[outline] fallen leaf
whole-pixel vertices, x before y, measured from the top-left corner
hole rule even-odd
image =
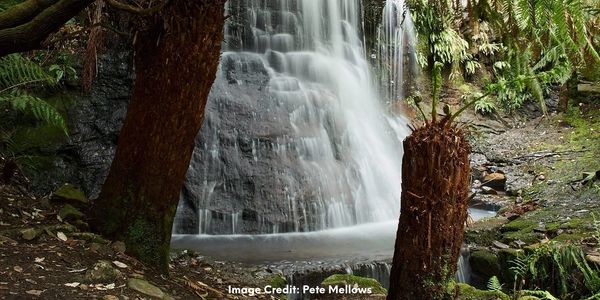
[[[62,232],[57,232],[57,235],[58,239],[59,239],[64,242],[68,240],[67,236]]]
[[[66,283],[63,285],[70,287],[77,287],[81,284],[78,282],[74,282],[72,283]]]
[[[40,296],[43,292],[44,291],[36,290],[30,290],[26,291],[26,293],[31,295]]]
[[[36,257],[34,261],[36,262],[34,263],[40,263],[44,261],[45,259],[44,257],[38,258],[40,257]]]
[[[21,273],[23,270],[23,268],[19,266],[14,266],[14,271]]]
[[[121,268],[127,268],[128,266],[126,264],[119,261],[113,261],[113,264],[118,267]]]

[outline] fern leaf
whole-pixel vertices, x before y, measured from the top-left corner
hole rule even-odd
[[[31,113],[39,120],[46,123],[61,128],[67,135],[68,133],[66,122],[62,115],[51,105],[47,102],[39,98],[25,94],[13,93],[8,95],[0,95],[0,104],[5,103],[9,104],[14,109],[26,113]]]

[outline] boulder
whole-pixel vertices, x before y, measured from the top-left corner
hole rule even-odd
[[[486,186],[496,189],[504,189],[507,179],[505,175],[503,173],[495,172],[496,173],[491,173],[486,175],[482,183],[485,187]]]
[[[496,276],[500,277],[501,270],[497,255],[493,252],[488,250],[477,250],[472,252],[470,258],[470,264],[472,269],[475,273],[483,276],[489,278]]]

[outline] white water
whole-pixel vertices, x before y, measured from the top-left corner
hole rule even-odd
[[[378,68],[381,73],[380,88],[384,98],[388,101],[396,101],[403,100],[405,96],[406,76],[409,70],[405,70],[409,63],[408,56],[415,55],[416,39],[414,24],[412,18],[404,0],[387,0],[384,9],[382,17],[382,22],[378,29],[378,48],[380,56],[377,61],[379,63]]]
[[[282,213],[288,221],[294,225],[293,231],[313,231],[397,219],[399,214],[402,148],[400,141],[409,133],[404,118],[387,114],[376,91],[365,55],[362,38],[362,16],[360,0],[243,0],[228,4],[228,11],[249,11],[249,26],[252,31],[251,39],[243,39],[242,51],[224,52],[222,60],[246,70],[267,70],[269,78],[268,89],[271,99],[252,99],[252,101],[272,101],[272,105],[289,109],[289,117],[283,118],[282,128],[288,121],[293,130],[268,148],[283,160],[298,157],[295,169],[277,170],[273,176],[288,181],[284,191],[285,197],[277,200],[286,202],[286,209]],[[210,233],[211,214],[200,203],[198,217],[199,233]],[[298,185],[297,172],[302,172],[302,181],[316,192],[307,195],[303,193],[304,189]],[[260,162],[266,155],[262,149],[256,149],[252,142],[253,161]],[[232,233],[239,233],[236,228],[239,211],[227,212],[232,221]],[[209,146],[214,160],[219,158],[219,144]],[[215,183],[205,181],[203,190],[212,191]],[[278,228],[275,223],[267,232],[277,232]],[[394,71],[395,77],[402,77],[401,73]],[[211,191],[205,198],[210,199]],[[245,85],[241,80],[237,85]]]

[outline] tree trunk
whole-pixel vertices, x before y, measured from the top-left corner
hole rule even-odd
[[[576,71],[574,71],[568,81],[560,87],[559,96],[558,112],[567,112],[569,107],[569,99],[573,97],[577,92],[577,87],[579,80],[578,76]]]
[[[404,150],[402,180],[401,212],[390,279],[390,288],[387,300],[410,299],[451,299],[453,291],[448,291],[448,282],[454,277],[461,246],[463,242],[464,226],[467,219],[470,167],[468,158],[470,147],[461,130],[453,125],[449,126],[446,118],[440,121],[415,130],[404,142]]]
[[[203,122],[204,109],[210,89],[215,78],[223,35],[224,15],[224,0],[187,1],[183,0],[171,0],[159,15],[148,19],[147,29],[137,33],[135,48],[135,66],[136,78],[133,94],[119,139],[116,153],[109,174],[93,210],[94,228],[105,236],[124,241],[129,254],[164,272],[168,271],[168,256],[172,227],[180,192],[195,144],[195,138]]]

